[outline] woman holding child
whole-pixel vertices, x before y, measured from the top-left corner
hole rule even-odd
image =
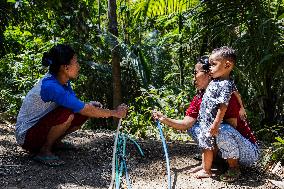
[[[258,159],[259,153],[255,138],[251,132],[246,121],[242,120],[244,116],[244,110],[239,96],[233,82],[230,78],[230,73],[236,61],[236,56],[233,49],[226,47],[222,47],[213,51],[209,59],[206,56],[199,60],[195,66],[194,75],[194,82],[198,92],[191,102],[189,107],[183,120],[177,120],[166,117],[159,112],[153,111],[153,118],[158,119],[163,123],[179,130],[185,130],[189,129],[189,132],[197,142],[202,151],[202,165],[190,170],[195,173],[195,178],[201,178],[210,177],[213,158],[213,152],[218,148],[221,153],[222,158],[227,160],[229,167],[228,171],[219,178],[223,181],[231,182],[237,180],[240,175],[239,164],[249,166],[253,164]]]

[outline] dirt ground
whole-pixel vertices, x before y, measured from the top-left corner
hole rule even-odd
[[[111,177],[112,147],[113,148],[114,135],[113,131],[98,131],[82,130],[72,134],[66,140],[73,143],[77,149],[72,151],[59,151],[55,153],[66,162],[65,166],[52,168],[38,163],[32,160],[31,156],[24,151],[16,144],[13,125],[4,124],[0,124],[0,188],[26,188],[30,189],[35,188],[72,188],[108,188]],[[242,168],[242,175],[239,181],[230,184],[219,181],[220,171],[214,171],[215,177],[204,179],[198,179],[194,178],[188,173],[189,169],[201,163],[200,161],[194,159],[194,155],[200,152],[193,143],[169,142],[169,152],[171,167],[172,189],[211,188],[255,188],[259,189],[274,188],[278,188],[269,181],[270,179],[279,180],[284,179],[279,175],[264,172],[257,166],[250,168]],[[128,144],[127,150],[129,154],[127,157],[127,163],[133,189],[152,189],[167,188],[167,184],[166,165],[161,142],[153,140],[144,140],[139,142],[145,154],[144,158],[140,156],[132,144]],[[223,170],[219,165],[218,170]],[[121,188],[128,188],[125,185]]]

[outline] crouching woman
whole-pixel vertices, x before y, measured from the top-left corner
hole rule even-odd
[[[80,67],[78,63],[76,54],[72,48],[68,45],[63,44],[59,44],[50,49],[50,51],[43,54],[42,64],[49,67],[49,72],[44,76],[39,81],[27,94],[23,102],[17,118],[16,129],[16,139],[18,144],[31,153],[35,155],[33,159],[49,166],[54,166],[63,165],[64,161],[55,156],[52,149],[65,145],[61,141],[66,135],[79,129],[88,118],[99,118],[101,117],[106,118],[111,117],[122,118],[126,116],[127,106],[123,104],[112,110],[101,108],[100,103],[96,102],[85,103],[78,98],[72,89],[70,83],[70,79],[75,79],[78,75]]]

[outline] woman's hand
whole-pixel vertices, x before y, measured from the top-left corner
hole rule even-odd
[[[115,112],[115,117],[119,118],[123,118],[126,117],[127,112],[128,110],[128,106],[126,104],[122,104],[120,105],[115,109],[116,113]]]
[[[160,112],[156,110],[154,110],[153,109],[152,114],[153,119],[158,120],[162,122],[165,118],[165,116]]]
[[[239,111],[239,115],[242,120],[245,120],[247,117],[246,111],[245,111],[244,107],[241,107]]]

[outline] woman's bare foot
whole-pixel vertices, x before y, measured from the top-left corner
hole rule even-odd
[[[213,175],[212,174],[210,171],[206,171],[203,169],[199,170],[201,171],[196,172],[193,176],[195,178],[201,179],[202,178],[209,178]]]
[[[202,165],[200,165],[195,167],[194,167],[189,170],[189,173],[195,173],[203,169]]]

